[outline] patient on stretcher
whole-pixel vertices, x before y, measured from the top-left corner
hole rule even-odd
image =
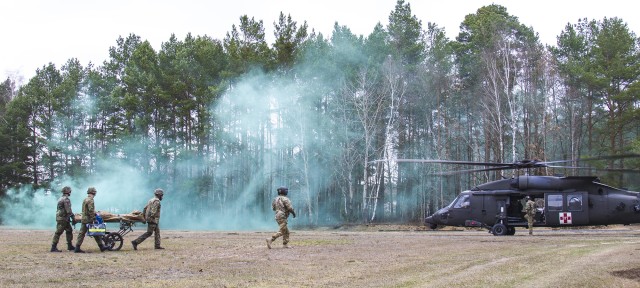
[[[120,222],[121,220],[125,221],[134,222],[145,222],[144,216],[140,210],[135,210],[128,214],[115,214],[105,211],[96,211],[102,217],[104,222]],[[82,218],[82,214],[74,214],[75,223],[76,222],[80,223]]]

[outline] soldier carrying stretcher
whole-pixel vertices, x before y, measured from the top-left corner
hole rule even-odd
[[[86,253],[81,248],[85,235],[88,230],[88,224],[93,224],[96,219],[96,215],[94,201],[93,199],[97,193],[97,191],[94,187],[90,187],[87,191],[87,198],[84,199],[82,206],[82,225],[79,233],[74,252],[77,253]],[[102,252],[108,249],[104,246],[102,242],[101,236],[93,236],[96,242]]]
[[[161,245],[161,241],[159,225],[161,206],[160,202],[163,198],[164,193],[162,189],[156,189],[154,192],[154,197],[149,200],[143,211],[143,214],[148,225],[147,232],[141,235],[136,239],[131,242],[134,250],[137,250],[137,246],[153,234],[154,234],[155,245],[155,249],[165,249]]]
[[[76,248],[72,245],[73,237],[73,233],[71,225],[72,223],[75,224],[74,215],[72,211],[71,204],[69,197],[72,191],[69,186],[65,186],[62,190],[62,195],[59,199],[57,204],[56,219],[57,224],[55,233],[52,240],[52,244],[50,252],[62,252],[56,248],[60,238],[60,237],[63,232],[66,232],[67,250],[72,251]]]

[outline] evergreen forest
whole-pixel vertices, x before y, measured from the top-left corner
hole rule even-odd
[[[74,196],[83,197],[88,186],[97,186],[96,208],[101,209],[101,197],[116,196],[124,211],[144,205],[156,187],[165,189],[164,215],[200,220],[203,228],[251,226],[251,221],[272,223],[271,202],[279,186],[286,186],[297,213],[296,225],[316,226],[349,223],[419,223],[435,210],[448,204],[459,192],[485,182],[513,175],[505,171],[448,175],[433,175],[456,167],[438,164],[396,163],[393,159],[435,159],[509,163],[524,159],[565,160],[640,152],[640,39],[620,18],[584,19],[566,25],[553,45],[542,45],[534,28],[523,24],[502,5],[483,6],[465,17],[454,40],[447,38],[443,28],[413,16],[410,3],[398,0],[385,25],[377,24],[369,35],[354,35],[349,28],[336,23],[330,36],[317,33],[303,20],[281,13],[272,31],[265,31],[263,21],[243,15],[222,40],[190,33],[182,40],[171,34],[158,51],[142,37],[133,33],[117,39],[106,61],[83,66],[73,57],[60,67],[47,63],[20,87],[11,77],[0,83],[0,198],[0,209],[8,211],[25,199],[36,199],[39,194],[50,193],[57,198],[63,185],[74,187]],[[621,173],[597,173],[605,184],[639,190],[638,176]],[[638,169],[638,158],[590,163],[593,167]],[[592,175],[596,172],[543,169],[535,174]],[[0,223],[8,223],[8,214],[0,213]],[[274,43],[266,43],[266,33],[273,33]],[[76,213],[81,200],[73,200]]]

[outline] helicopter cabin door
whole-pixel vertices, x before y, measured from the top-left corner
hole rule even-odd
[[[577,191],[575,192],[565,192],[549,193],[545,194],[545,203],[544,212],[547,226],[564,226],[585,225],[589,225],[589,218],[588,193]]]

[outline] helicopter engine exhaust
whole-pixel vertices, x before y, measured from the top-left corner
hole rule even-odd
[[[585,180],[590,180],[590,182],[596,182],[598,178],[591,176],[577,176],[563,177],[541,176],[531,176],[525,175],[523,176],[519,176],[511,180],[511,187],[522,190],[533,189],[553,190],[557,190],[570,189],[570,188],[585,182]]]

